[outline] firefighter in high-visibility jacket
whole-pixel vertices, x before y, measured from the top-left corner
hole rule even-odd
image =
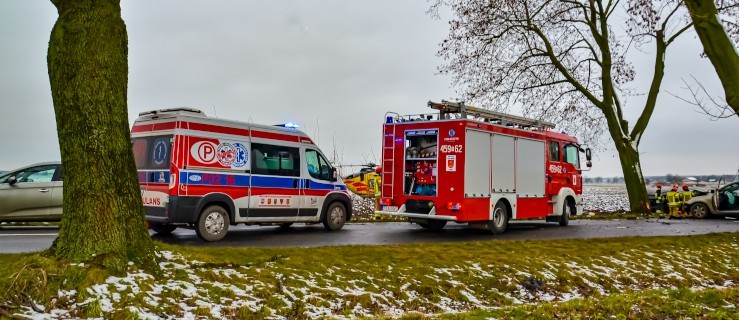
[[[684,216],[688,214],[687,209],[688,209],[686,204],[693,196],[693,192],[689,190],[689,189],[688,185],[683,185],[682,188],[682,193],[680,194],[681,210]]]
[[[680,217],[679,209],[680,205],[678,189],[676,185],[670,191],[666,193],[666,199],[667,205],[669,209],[669,219],[679,219]]]
[[[664,196],[662,192],[662,186],[661,184],[657,184],[656,189],[657,187],[655,194],[655,212],[659,215],[661,215],[664,211],[664,206],[663,204],[664,200],[663,198]]]

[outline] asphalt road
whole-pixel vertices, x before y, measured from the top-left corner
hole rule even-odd
[[[322,225],[295,225],[288,230],[282,230],[276,226],[232,226],[227,235],[222,241],[208,243],[199,239],[193,230],[178,229],[168,236],[153,234],[153,239],[164,242],[184,245],[205,246],[281,247],[288,246],[307,247],[337,245],[371,245],[469,241],[480,240],[530,240],[580,238],[596,238],[634,236],[689,235],[722,232],[739,232],[739,220],[728,219],[690,220],[650,220],[573,220],[568,227],[561,227],[555,223],[547,223],[538,221],[512,222],[504,234],[492,236],[481,230],[470,229],[464,224],[448,224],[444,230],[439,232],[428,231],[410,223],[348,223],[340,232],[326,232]],[[51,226],[29,227],[2,224],[0,228],[0,253],[16,253],[42,250],[49,247],[57,235],[58,229]]]

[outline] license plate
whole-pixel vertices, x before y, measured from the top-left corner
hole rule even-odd
[[[383,206],[383,211],[398,211],[398,207],[396,206]]]

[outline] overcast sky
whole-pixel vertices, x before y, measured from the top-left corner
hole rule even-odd
[[[132,123],[138,113],[146,110],[175,107],[194,107],[205,111],[209,116],[267,124],[297,122],[330,155],[335,144],[346,163],[379,162],[382,120],[385,112],[427,113],[426,102],[457,97],[449,77],[436,75],[436,67],[443,62],[435,54],[447,33],[448,13],[442,11],[442,20],[435,20],[427,15],[428,3],[424,1],[328,1],[123,1],[123,17],[128,27],[129,45],[129,119]],[[56,10],[48,0],[0,0],[0,120],[0,171],[32,163],[60,159],[46,63],[46,53],[50,31],[57,17]],[[692,31],[669,49],[663,90],[640,147],[643,175],[734,173],[739,166],[739,118],[712,121],[695,111],[695,107],[669,95],[664,90],[685,95],[682,80],[694,76],[718,94],[720,85],[709,61],[699,58],[700,44]],[[609,150],[597,153],[590,176],[622,176],[617,155],[608,142]],[[647,86],[653,67],[649,54],[635,56],[638,76],[635,86]],[[628,100],[627,116],[634,124],[643,100],[639,97]]]

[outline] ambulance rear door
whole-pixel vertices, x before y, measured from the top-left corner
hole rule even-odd
[[[168,203],[170,182],[171,178],[170,172],[173,141],[173,135],[164,133],[162,134],[136,137],[132,138],[133,150],[136,165],[138,173],[138,178],[142,193],[142,201],[148,215],[165,216],[165,205]]]

